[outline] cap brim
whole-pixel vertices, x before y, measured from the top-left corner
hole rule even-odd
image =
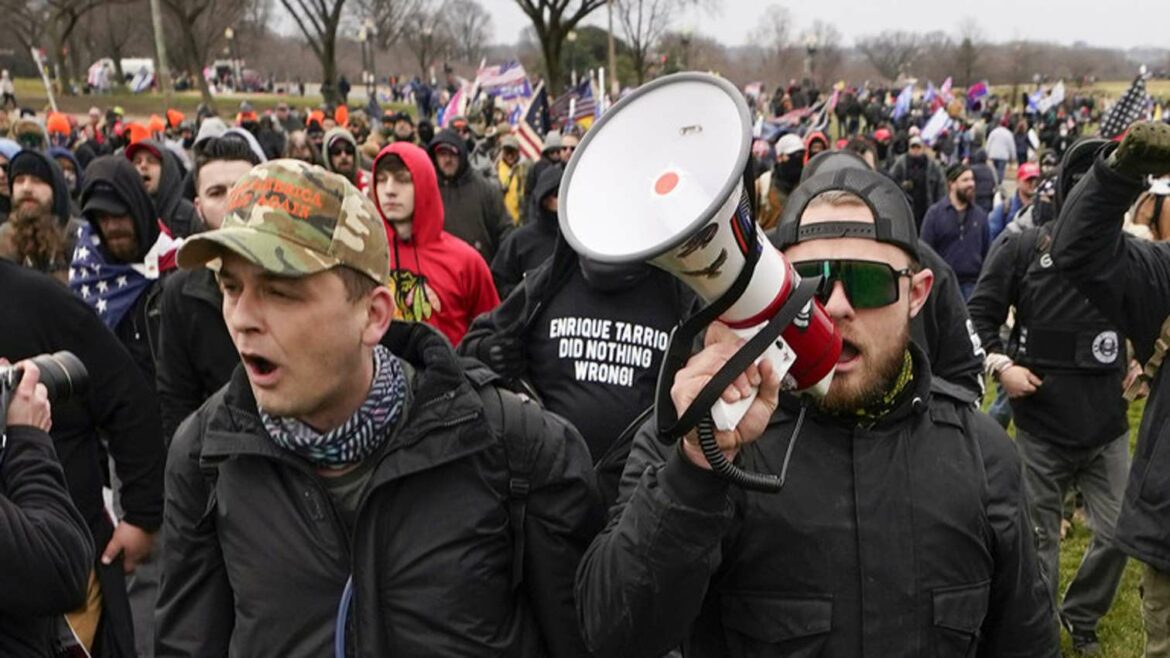
[[[184,269],[195,269],[230,252],[274,274],[282,276],[305,276],[328,270],[342,264],[337,258],[311,250],[296,242],[249,226],[233,226],[198,234],[186,239],[177,254],[178,265]]]
[[[90,217],[98,214],[113,217],[123,217],[129,215],[129,210],[125,205],[118,202],[117,200],[104,195],[100,195],[89,199],[82,210],[82,214],[87,217]]]

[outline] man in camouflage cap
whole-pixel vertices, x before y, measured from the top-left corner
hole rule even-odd
[[[590,458],[581,437],[564,422],[532,405],[507,405],[484,378],[469,380],[448,342],[428,325],[391,321],[396,300],[386,286],[389,264],[386,230],[372,202],[341,176],[299,161],[279,160],[257,166],[232,188],[222,228],[192,237],[178,253],[181,267],[212,267],[222,290],[224,321],[242,361],[229,383],[184,422],[173,438],[167,466],[164,565],[157,611],[158,655],[333,655],[336,641],[347,646],[346,655],[532,655],[543,642],[552,655],[585,655],[573,610],[572,574],[599,520],[592,503]],[[526,548],[515,551],[518,524],[509,524],[509,483],[516,479],[505,444],[522,439],[535,459],[527,475]],[[510,419],[483,411],[486,390],[493,390],[494,405],[535,417]],[[522,572],[513,573],[516,556],[523,556]],[[503,428],[527,428],[521,438]]]

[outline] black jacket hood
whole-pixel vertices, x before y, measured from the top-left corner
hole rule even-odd
[[[183,201],[183,183],[185,172],[183,167],[175,154],[164,145],[155,140],[145,140],[141,143],[161,156],[162,164],[161,176],[157,192],[153,197],[158,216],[170,221],[179,214],[179,207]]]
[[[94,160],[86,170],[85,174],[86,182],[81,194],[80,205],[84,209],[88,200],[94,195],[95,190],[111,188],[118,197],[126,206],[134,222],[139,251],[134,262],[142,262],[160,234],[155,206],[147,192],[141,177],[133,165],[123,156],[103,156]],[[90,213],[85,213],[85,219],[93,225],[97,234],[101,235],[96,218]]]
[[[529,210],[529,216],[537,218],[543,228],[557,229],[557,215],[553,212],[550,217],[545,217],[542,206],[543,201],[551,195],[557,194],[563,177],[563,166],[556,164],[545,169],[540,175],[530,197],[531,206]]]
[[[444,129],[433,138],[427,148],[440,180],[460,183],[464,183],[470,172],[469,159],[465,141],[455,131],[448,129]],[[460,164],[455,176],[451,178],[446,177],[438,167],[435,151],[438,144],[447,144],[457,149],[460,159]]]

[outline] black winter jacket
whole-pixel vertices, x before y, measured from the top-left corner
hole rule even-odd
[[[382,343],[414,367],[413,398],[404,421],[379,455],[350,537],[311,464],[276,446],[263,429],[244,371],[238,368],[229,383],[181,426],[171,446],[167,472],[166,542],[157,614],[157,652],[169,656],[333,656],[334,625],[344,586],[352,573],[354,592],[347,642],[354,656],[581,656],[584,652],[573,609],[572,578],[582,552],[600,523],[587,450],[579,435],[554,415],[544,414],[543,436],[527,502],[524,583],[521,592],[512,590],[512,546],[508,509],[509,471],[501,442],[485,422],[483,405],[443,336],[425,325],[395,321]],[[208,468],[214,473],[215,489],[209,492]]]
[[[1103,154],[1066,198],[1055,228],[1052,256],[1057,266],[1091,302],[1132,341],[1137,357],[1144,364],[1150,357],[1164,321],[1170,313],[1170,244],[1140,241],[1122,233],[1122,217],[1143,189],[1142,181],[1121,175],[1105,165]],[[1170,368],[1163,366],[1154,378],[1142,421],[1116,532],[1117,544],[1129,555],[1164,572],[1170,572],[1170,387],[1165,386]]]
[[[183,420],[228,382],[240,359],[226,327],[221,310],[222,298],[211,270],[201,268],[193,271],[181,271],[170,276],[163,284],[156,379],[161,409],[164,436],[169,441]]]
[[[498,185],[489,181],[470,167],[465,141],[452,131],[444,130],[433,139],[428,148],[429,154],[434,161],[436,146],[442,142],[458,149],[461,161],[460,167],[453,178],[448,178],[436,168],[444,210],[444,230],[470,244],[483,256],[485,262],[490,263],[505,237],[515,228],[503,204],[503,195]]]
[[[871,429],[827,419],[812,410],[794,452],[785,488],[778,494],[744,492],[691,463],[674,447],[660,445],[650,423],[639,433],[624,472],[619,509],[586,554],[577,578],[578,607],[588,644],[597,656],[660,656],[681,643],[687,657],[724,656],[916,657],[1013,656],[1036,658],[1060,655],[1052,608],[1038,570],[1016,451],[1002,429],[931,377],[922,352],[914,346],[915,395]],[[742,449],[736,461],[749,470],[778,473],[795,421],[793,398],[785,398],[762,439]]]
[[[7,445],[0,454],[3,459],[0,469],[0,564],[4,570],[4,585],[0,589],[0,656],[51,656],[56,618],[84,603],[89,573],[94,561],[93,542],[84,520],[70,499],[63,471],[57,461],[51,438],[39,429],[25,426],[14,426],[7,429]]]

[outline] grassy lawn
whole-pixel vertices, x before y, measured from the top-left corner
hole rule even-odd
[[[155,113],[162,114],[166,109],[162,94],[152,93],[135,94],[128,91],[118,91],[106,94],[71,96],[57,96],[58,109],[71,114],[85,114],[93,105],[103,109],[120,105],[130,119],[141,119]],[[219,94],[214,97],[221,116],[234,115],[242,100],[249,100],[258,112],[273,108],[282,100],[294,108],[318,108],[324,100],[320,95],[309,94],[305,96],[261,93],[237,94]],[[16,94],[22,106],[35,109],[39,112],[49,105],[42,80],[34,78],[15,79]],[[175,93],[173,106],[193,119],[197,107],[202,100],[198,90]],[[354,90],[350,97],[350,108],[364,107],[366,97],[364,88]],[[414,107],[403,104],[391,104],[385,109],[404,110],[414,113]]]
[[[1145,638],[1141,618],[1141,603],[1138,590],[1140,575],[1140,564],[1130,559],[1113,606],[1099,624],[1098,633],[1103,650],[1101,658],[1137,658],[1143,654]],[[1087,549],[1091,533],[1087,527],[1074,522],[1073,528],[1062,543],[1060,560],[1061,592],[1063,592],[1079,565],[1083,555]],[[1129,407],[1131,453],[1136,442],[1136,438],[1145,402],[1139,401]],[[994,395],[994,384],[988,381],[984,410],[989,407]],[[1068,636],[1062,633],[1062,648],[1065,656],[1073,656]],[[1015,430],[1014,423],[1008,430],[1014,438]]]

